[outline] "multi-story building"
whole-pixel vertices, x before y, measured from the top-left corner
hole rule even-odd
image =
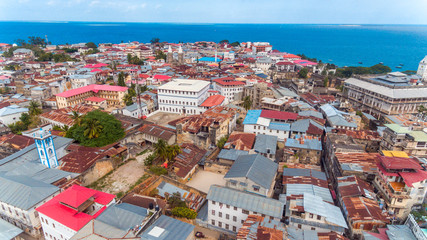
[[[423,169],[418,161],[412,158],[405,158],[380,156],[378,165],[377,176],[375,177],[374,184],[385,204],[385,208],[398,219],[403,220],[406,218],[414,206],[421,205],[424,201],[427,189],[427,172],[423,170]]]
[[[417,75],[421,76],[421,78],[423,81],[427,81],[427,56],[426,56],[420,61],[419,66],[417,71]]]
[[[70,75],[66,77],[70,80],[72,88],[74,89],[83,87],[97,83],[96,82],[96,78],[94,74],[88,74],[84,75],[79,74],[75,75]]]
[[[420,105],[427,106],[427,86],[420,84],[419,77],[415,75],[409,76],[405,74],[397,72],[398,73],[390,73],[386,75],[372,78],[350,78],[345,81],[344,85],[343,96],[347,98],[351,103],[361,111],[365,111],[375,116],[408,113],[417,113]]]
[[[124,106],[124,102],[123,98],[128,92],[128,88],[126,87],[106,85],[98,85],[92,84],[94,85],[90,85],[56,94],[57,108],[63,108],[71,106],[84,102],[87,98],[92,97],[97,97],[106,99],[108,106]]]
[[[70,239],[82,228],[90,221],[100,215],[107,207],[115,202],[115,195],[110,194],[91,189],[76,185],[74,185],[56,196],[36,209],[39,214],[44,234],[46,239]]]
[[[224,177],[226,181],[226,186],[231,188],[240,190],[268,197],[272,196],[274,187],[276,174],[277,174],[278,164],[270,160],[259,154],[251,154],[249,155],[243,155],[239,156],[230,169]]]
[[[245,85],[245,83],[241,81],[237,81],[232,78],[228,77],[224,77],[226,78],[218,78],[213,80],[214,84],[214,90],[218,91],[221,95],[226,97],[230,103],[231,102],[232,102],[236,100],[236,99],[240,99],[243,92],[243,88]]]
[[[251,99],[252,103],[252,108],[257,108],[261,106],[261,102],[264,97],[274,97],[274,95],[273,91],[269,88],[267,83],[262,82],[260,83],[255,84],[252,86],[246,86],[244,89],[244,97],[248,96]]]
[[[163,112],[177,113],[182,114],[198,114],[202,113],[205,109],[198,107],[208,98],[208,93],[210,82],[202,80],[174,79],[158,88],[158,98],[159,110]]]
[[[245,118],[243,123],[244,127],[244,132],[250,133],[272,135],[278,137],[278,141],[283,141],[289,137],[290,129],[290,123],[296,120],[299,114],[288,112],[282,112],[271,110],[249,110]]]
[[[40,232],[40,222],[36,208],[40,206],[60,192],[59,188],[50,184],[25,176],[20,175],[18,176],[8,176],[4,174],[0,174],[0,217],[12,224],[22,229],[27,233],[33,236],[39,236]]]
[[[412,156],[423,157],[427,157],[427,133],[423,130],[413,130],[409,127],[402,126],[398,124],[385,124],[386,128],[383,132],[383,138],[381,142],[381,148],[384,150],[399,151],[403,151],[407,153]]]
[[[284,203],[277,200],[229,188],[216,185],[212,185],[207,196],[208,202],[208,225],[216,227],[235,234],[242,226],[249,214],[266,217],[272,220],[279,221],[282,219],[283,215]]]

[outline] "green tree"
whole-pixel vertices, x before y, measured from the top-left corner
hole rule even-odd
[[[133,104],[133,97],[129,94],[125,94],[123,98],[123,100],[126,104],[126,106],[129,106]]]
[[[179,192],[175,192],[167,198],[167,202],[170,206],[170,208],[181,207],[187,207],[186,202],[182,200],[181,195]]]
[[[236,47],[240,46],[240,43],[237,41],[234,42],[230,44],[230,45],[234,47]]]
[[[98,47],[97,46],[94,42],[88,42],[87,44],[86,42],[86,47],[94,49]]]
[[[28,39],[28,44],[35,46],[41,46],[43,47],[47,45],[48,43],[44,40],[46,39],[39,37],[32,36],[28,37],[29,41]]]
[[[324,79],[324,83],[323,81],[324,85],[324,87],[328,87],[329,81],[329,79],[327,75]]]
[[[197,212],[193,210],[186,207],[175,207],[177,208],[173,208],[171,212],[172,215],[178,217],[190,219],[195,219],[197,216]]]
[[[16,134],[21,134],[21,132],[26,130],[28,129],[22,121],[18,121],[14,123],[7,126],[11,129],[11,131]]]
[[[79,127],[76,123],[70,128],[66,134],[66,137],[75,139],[79,143],[84,146],[93,147],[101,147],[113,143],[122,138],[125,134],[124,130],[120,121],[113,116],[105,112],[99,110],[95,110],[84,115],[82,119],[82,123]],[[89,136],[89,132],[84,133],[88,127],[93,124],[87,123],[91,119],[98,121],[101,129],[98,136],[94,138],[90,139]],[[94,137],[96,134],[91,133],[90,136]],[[95,126],[98,124],[94,124]]]
[[[118,86],[126,86],[125,81],[125,74],[122,72],[120,72],[118,76]]]
[[[228,136],[223,136],[225,137],[220,138],[217,143],[217,147],[220,149],[222,149],[227,141],[228,140]]]
[[[243,101],[243,107],[246,109],[244,110],[248,110],[251,109],[252,103],[252,101],[250,97],[248,96],[246,96]]]
[[[163,160],[167,158],[167,148],[168,144],[163,139],[159,139],[157,143],[154,144],[155,153],[159,158],[163,159]]]
[[[31,118],[29,114],[28,113],[24,113],[20,116],[20,120],[28,129],[28,127],[31,123]]]
[[[308,69],[306,68],[302,68],[298,73],[299,77],[302,78],[307,78],[308,76]]]
[[[160,42],[160,39],[158,38],[153,38],[149,41],[153,44],[156,44]]]
[[[42,113],[42,109],[40,108],[40,104],[37,102],[33,100],[31,102],[30,100],[29,107],[29,112],[30,116],[36,116]]]
[[[229,41],[229,40],[224,39],[226,40],[222,40],[218,43],[222,44],[227,43],[228,45]]]
[[[168,161],[169,162],[173,162],[174,158],[180,153],[181,153],[181,149],[178,145],[174,144],[176,145],[170,145],[166,147],[166,157]]]
[[[160,50],[156,51],[156,60],[163,59],[166,61],[167,58],[167,54]]]
[[[80,126],[81,124],[81,123],[83,116],[76,111],[72,111],[72,113],[71,117],[73,121],[74,124]]]
[[[100,134],[102,131],[103,127],[99,121],[100,120],[92,119],[88,119],[84,121],[82,125],[85,129],[84,131],[84,135],[90,139],[94,138],[98,138]]]

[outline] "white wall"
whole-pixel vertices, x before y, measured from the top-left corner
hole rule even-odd
[[[45,215],[40,213],[40,217],[45,239],[54,239],[61,240],[63,239],[67,240],[74,236],[77,232],[70,228]]]
[[[14,123],[18,121],[20,121],[20,119],[19,119],[23,112],[19,112],[21,113],[9,114],[11,115],[1,116],[0,118],[0,122],[1,122],[6,125],[8,125]],[[25,112],[28,113],[28,112],[29,111]]]
[[[249,133],[254,133],[257,135],[261,134],[268,135],[276,136],[278,137],[278,141],[283,141],[289,137],[289,131],[275,130],[269,129],[268,127],[260,125],[254,124],[245,124],[244,127],[244,132]]]

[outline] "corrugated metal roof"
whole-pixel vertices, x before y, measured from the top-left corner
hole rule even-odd
[[[287,196],[296,195],[309,194],[320,198],[321,200],[326,201],[332,203],[334,202],[330,192],[328,188],[325,188],[310,184],[286,184],[286,194]]]
[[[269,150],[269,154],[270,153],[274,155],[276,154],[276,150],[278,138],[277,136],[267,135],[266,135],[260,134],[262,135],[257,135],[256,138],[254,148],[255,152],[262,153],[267,153],[267,150]]]
[[[103,222],[111,226],[124,230],[126,230],[142,223],[143,219],[145,219],[148,214],[147,209],[137,206],[126,203],[120,203],[122,204],[117,204],[110,206],[95,219],[102,222]]]
[[[328,203],[324,202],[321,197],[312,195],[308,193],[304,193],[304,197],[303,202],[304,211],[325,217],[326,221],[339,226],[346,228],[348,228],[347,225],[346,221],[343,216],[340,208]]]
[[[243,155],[239,156],[230,169],[224,177],[225,179],[232,178],[246,177],[255,183],[267,189],[269,189],[278,169],[278,164],[263,156],[258,154],[252,154],[250,155]]]
[[[23,232],[23,230],[19,228],[0,218],[0,239],[6,240],[13,239],[17,236]]]
[[[58,187],[36,180],[27,176],[6,176],[4,172],[0,174],[0,201],[4,202],[11,205],[24,210],[27,210],[33,207],[38,203],[49,197],[60,190]]]
[[[249,110],[246,115],[245,120],[244,118],[243,124],[257,124],[257,121],[261,114],[262,110]]]
[[[193,234],[195,226],[164,215],[162,215],[148,228],[144,232],[141,236],[141,240],[184,240],[188,239],[189,235]],[[154,228],[163,232],[157,237],[153,236],[153,232],[152,232]]]
[[[248,155],[248,151],[237,150],[233,149],[222,149],[218,156],[216,157],[219,159],[233,160],[234,161],[241,155]]]
[[[256,195],[237,190],[216,185],[212,185],[207,196],[207,199],[229,205],[244,209],[250,211],[256,212],[270,216],[278,218],[282,218],[282,216],[284,205],[283,203],[277,200]]]

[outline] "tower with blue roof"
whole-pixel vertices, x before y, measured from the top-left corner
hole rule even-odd
[[[42,164],[49,168],[55,168],[59,165],[58,164],[57,156],[54,144],[52,135],[51,135],[50,131],[44,130],[41,127],[40,130],[34,133],[33,134],[33,135],[37,149],[40,161]]]

